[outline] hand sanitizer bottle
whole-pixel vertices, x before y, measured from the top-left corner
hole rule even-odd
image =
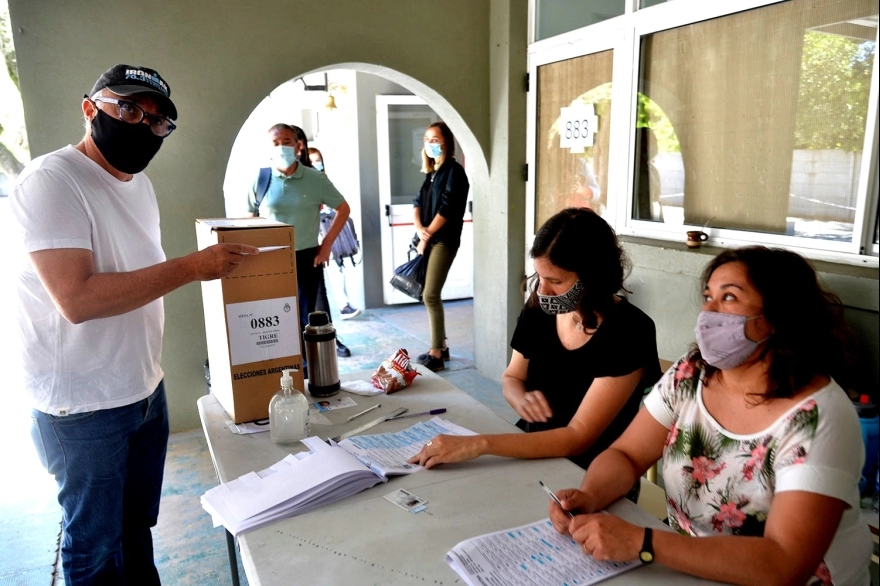
[[[283,446],[292,445],[309,436],[309,428],[308,421],[309,407],[308,402],[303,393],[293,388],[293,380],[290,375],[291,369],[285,369],[281,378],[281,389],[272,398],[269,405],[270,437],[275,444]]]

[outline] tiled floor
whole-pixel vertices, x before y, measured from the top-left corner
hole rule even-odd
[[[163,584],[186,585],[231,585],[223,530],[211,528],[210,518],[200,507],[199,497],[217,482],[201,429],[173,434],[170,440],[159,523],[154,532],[155,556]],[[31,447],[28,427],[29,419],[19,406],[11,411],[18,413],[0,428],[0,440],[6,446],[20,446],[0,452],[0,464],[7,480],[0,490],[0,586],[61,585],[64,580],[54,574],[61,514],[55,499],[55,481],[42,470]],[[355,319],[341,320],[334,310],[333,318],[340,337],[351,349],[352,357],[339,360],[340,372],[349,372],[374,368],[385,358],[401,347],[416,355],[428,350],[429,331],[425,306],[414,304],[365,311]],[[451,360],[440,374],[509,420],[515,420],[515,413],[504,403],[499,383],[482,377],[473,367],[473,307],[471,299],[445,303]],[[242,585],[248,583],[241,570]]]

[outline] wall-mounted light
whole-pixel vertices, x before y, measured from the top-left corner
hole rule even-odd
[[[327,92],[329,88],[327,73],[323,73],[309,74],[305,76],[294,79],[294,84],[297,80],[302,83],[305,91],[320,91]]]

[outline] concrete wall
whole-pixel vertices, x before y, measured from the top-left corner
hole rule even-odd
[[[387,221],[380,204],[378,166],[376,100],[376,95],[407,95],[411,93],[402,87],[390,81],[377,76],[359,72],[356,76],[357,84],[358,148],[360,155],[360,182],[361,206],[364,211],[362,223],[363,263],[369,273],[364,282],[364,295],[366,307],[376,307],[384,305],[382,274],[381,223]]]
[[[222,185],[226,164],[235,136],[254,107],[280,83],[318,68],[354,68],[352,64],[376,65],[376,70],[397,72],[424,96],[444,119],[454,120],[461,141],[474,154],[489,152],[489,2],[468,0],[372,0],[368,3],[337,0],[264,1],[250,4],[231,0],[120,2],[113,0],[75,0],[51,3],[28,0],[9,1],[31,152],[35,156],[78,141],[83,134],[80,99],[105,69],[118,62],[155,67],[167,79],[180,114],[179,127],[147,170],[159,197],[164,248],[170,258],[195,251],[194,218],[223,216]],[[163,357],[173,430],[197,427],[196,398],[206,390],[201,367],[206,351],[200,288],[193,283],[166,296],[166,331]],[[483,177],[475,182],[488,196],[488,168],[484,160],[473,167]],[[502,326],[497,333],[502,339],[508,335]]]

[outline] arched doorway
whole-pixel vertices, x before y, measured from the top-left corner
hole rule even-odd
[[[245,210],[245,196],[258,168],[266,165],[265,131],[273,124],[282,121],[302,126],[310,140],[310,145],[320,148],[327,164],[328,174],[349,202],[362,246],[363,262],[354,272],[354,296],[363,307],[375,307],[385,304],[382,267],[390,262],[387,251],[382,250],[383,223],[388,223],[379,196],[379,159],[377,151],[376,97],[383,95],[409,95],[417,97],[450,126],[466,160],[466,168],[472,186],[471,193],[477,205],[482,191],[488,184],[488,167],[484,153],[474,134],[462,117],[437,91],[409,76],[388,68],[364,63],[342,63],[295,75],[277,86],[252,112],[239,131],[229,157],[224,184],[226,216],[241,216]],[[325,105],[332,94],[337,109],[328,112]],[[468,261],[473,261],[473,254],[468,252]]]

